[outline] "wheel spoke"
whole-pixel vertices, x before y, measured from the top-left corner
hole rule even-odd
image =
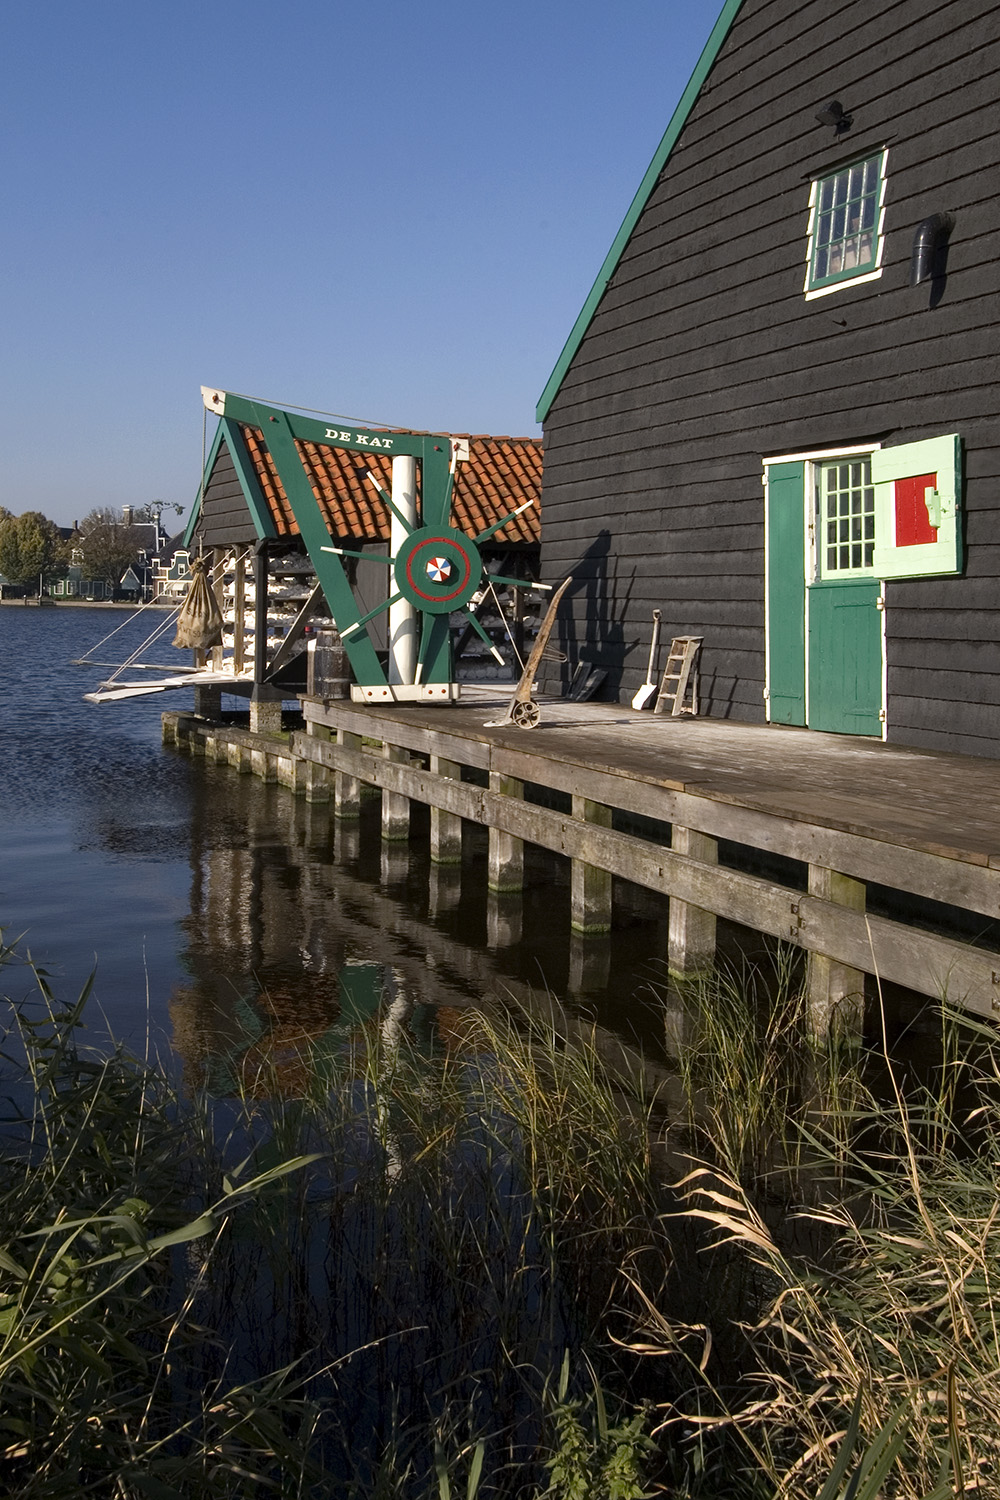
[[[408,535],[412,534],[415,528],[408,518],[404,515],[394,503],[390,494],[382,488],[371,471],[367,471],[367,478],[373,487],[389,508],[396,519],[405,530]]]
[[[505,515],[491,526],[477,534],[474,539],[477,545],[488,539],[501,529],[512,519],[534,504],[535,500],[531,499]]]
[[[505,659],[486,630],[472,611],[463,611],[462,616],[488,647],[494,657],[500,665],[506,665]]]
[[[403,596],[401,592],[396,592],[357,620],[352,624],[341,631],[341,638],[344,639],[360,630],[371,620],[386,610],[392,605],[399,601]]]
[[[374,561],[378,563],[383,563],[390,567],[393,567],[394,559],[385,555],[342,548],[323,546],[322,551],[366,561]]]

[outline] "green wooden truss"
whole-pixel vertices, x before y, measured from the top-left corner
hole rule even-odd
[[[417,684],[428,689],[452,683],[450,616],[457,611],[493,650],[493,643],[471,609],[484,572],[480,547],[526,506],[522,504],[473,537],[452,524],[451,506],[455,464],[452,439],[445,435],[363,429],[346,422],[311,418],[217,390],[206,395],[206,404],[222,418],[206,469],[206,484],[220,441],[226,440],[258,533],[262,537],[275,535],[239,428],[243,425],[259,428],[285,492],[304,545],[342,639],[357,683],[364,690],[385,690],[385,697],[394,696],[367,628],[370,622],[399,600],[405,599],[418,610]],[[296,440],[354,451],[414,457],[421,465],[421,513],[415,527],[394,506],[391,496],[369,475],[373,486],[408,536],[395,556],[387,558],[338,546],[329,532],[296,446]],[[386,599],[361,616],[343,562],[345,557],[385,561],[389,584]],[[493,583],[529,588],[524,580],[489,574]]]

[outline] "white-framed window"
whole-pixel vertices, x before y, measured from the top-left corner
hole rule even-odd
[[[871,452],[843,456],[826,461],[814,460],[811,465],[814,486],[816,575],[820,578],[873,577],[876,534],[875,492],[872,477]]]
[[[805,289],[807,299],[825,295],[845,285],[871,281],[881,276],[887,150],[879,150],[812,181],[810,192],[810,208]]]

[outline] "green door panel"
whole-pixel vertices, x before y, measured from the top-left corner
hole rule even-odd
[[[808,651],[809,725],[810,729],[866,735],[881,735],[882,679],[881,617],[877,607],[880,585],[879,580],[863,578],[819,582],[809,587]]]
[[[804,563],[805,547],[804,466],[802,460],[769,465],[767,474],[767,644],[769,716],[772,722],[802,726],[806,724],[805,581]]]

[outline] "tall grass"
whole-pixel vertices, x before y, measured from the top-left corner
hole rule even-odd
[[[433,1059],[418,1055],[398,1028],[374,1028],[302,1057],[303,1097],[283,1098],[277,1077],[257,1076],[236,1100],[180,1099],[164,1076],[117,1051],[103,1056],[86,1048],[86,1000],[61,1008],[41,975],[36,1005],[15,1007],[6,1055],[10,1092],[25,1108],[6,1124],[0,1166],[0,1464],[5,1494],[18,1497],[294,1495],[352,1497],[571,1495],[578,1473],[558,1459],[573,1433],[581,1441],[594,1500],[638,1497],[647,1448],[641,1417],[615,1422],[625,1383],[615,1377],[612,1310],[621,1261],[638,1253],[667,1255],[648,1149],[648,1100],[605,1078],[597,1053],[585,1043],[570,1047],[554,1026],[522,1032],[506,1021],[472,1018]]]
[[[450,1019],[429,1055],[418,1051],[393,1005],[376,1026],[340,1030],[271,1067],[262,1046],[237,1098],[180,1097],[157,1069],[86,1046],[86,998],[63,1008],[40,975],[36,1003],[11,1008],[7,1091],[22,1102],[0,1140],[0,1486],[16,1500],[93,1494],[130,1500],[263,1494],[355,1500],[638,1500],[658,1479],[676,1500],[920,1500],[999,1495],[1000,1326],[993,1303],[1000,1241],[1000,1052],[993,1029],[942,1012],[940,1061],[927,1082],[904,1078],[886,1050],[873,1060],[848,1036],[806,1042],[796,967],[780,954],[771,974],[720,973],[687,994],[691,1018],[672,1115],[620,1066],[609,1074],[586,1028],[567,1028],[553,1009],[533,1020],[485,1012]]]
[[[1000,1049],[994,1029],[942,1009],[940,1057],[929,1081],[905,1077],[884,1046],[878,1070],[842,1037],[808,1048],[786,972],[768,995],[723,978],[689,997],[696,1018],[681,1068],[688,1083],[690,1168],[679,1185],[676,1249],[687,1236],[699,1273],[686,1285],[675,1280],[666,1299],[647,1301],[641,1347],[665,1357],[673,1372],[673,1400],[662,1409],[666,1426],[685,1433],[703,1479],[691,1492],[722,1494],[722,1474],[729,1472],[729,1492],[797,1497],[815,1496],[830,1479],[847,1488],[845,1443],[868,1450],[856,1477],[876,1475],[881,1496],[1000,1495],[1000,1332],[995,1299],[1000,1261]]]

